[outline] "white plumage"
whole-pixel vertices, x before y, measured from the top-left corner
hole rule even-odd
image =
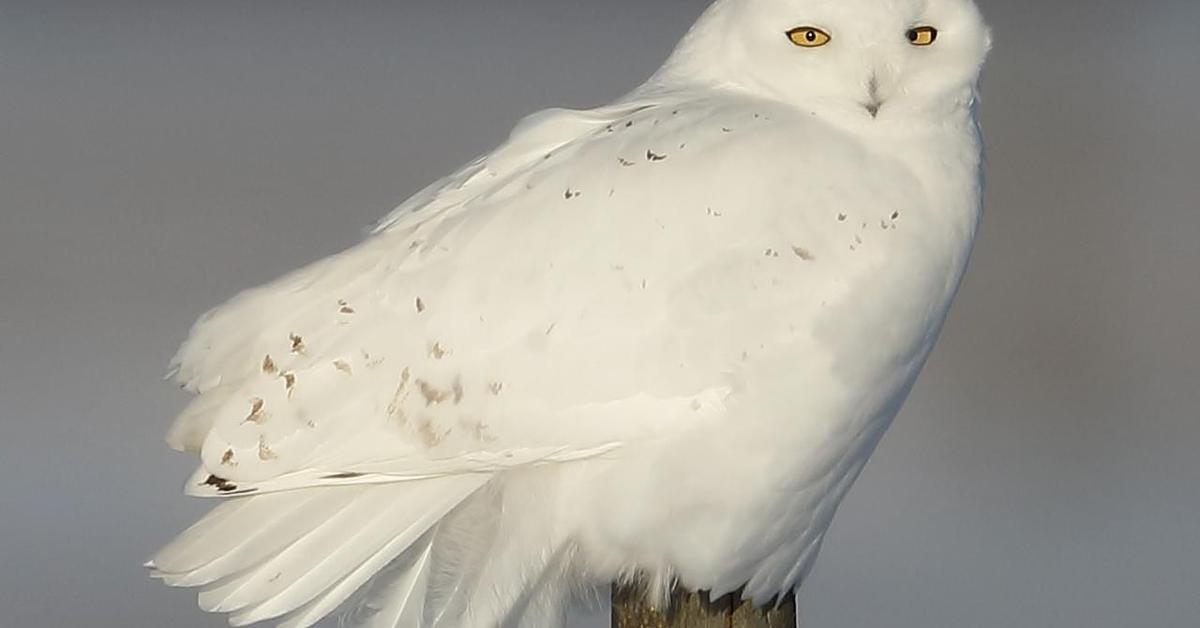
[[[900,405],[930,350],[966,264],[980,209],[980,143],[974,116],[978,72],[990,42],[987,31],[970,0],[719,0],[697,24],[650,82],[613,104],[587,111],[549,110],[522,121],[506,144],[408,200],[357,246],[232,300],[201,318],[176,358],[177,379],[197,396],[169,432],[171,446],[199,453],[201,464],[186,492],[226,500],[153,559],[154,573],[170,585],[202,587],[201,607],[230,614],[235,626],[274,618],[286,626],[308,626],[339,608],[371,625],[400,628],[560,624],[565,597],[618,578],[643,576],[660,592],[674,583],[719,594],[740,588],[760,603],[798,586],[812,564],[834,512]],[[811,26],[830,40],[813,48],[788,32]],[[909,33],[926,25],[936,30],[929,45]]]

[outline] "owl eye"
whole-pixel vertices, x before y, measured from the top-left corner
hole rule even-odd
[[[935,42],[939,33],[936,28],[929,26],[920,26],[908,30],[906,35],[911,44],[918,46],[928,46]]]
[[[819,28],[808,26],[801,26],[793,29],[787,32],[789,39],[796,45],[808,48],[815,48],[823,46],[831,41],[831,36],[827,33]]]

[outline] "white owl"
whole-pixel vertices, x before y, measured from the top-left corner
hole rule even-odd
[[[547,110],[523,120],[506,143],[403,203],[361,244],[232,300],[201,318],[176,358],[178,380],[197,396],[169,432],[170,445],[199,454],[201,464],[186,492],[224,501],[159,553],[149,565],[168,585],[201,587],[201,607],[230,614],[234,626],[271,620],[304,627],[341,608],[374,627],[560,626],[564,599],[573,591],[637,575],[663,590],[674,584],[719,595],[739,588],[759,603],[796,588],[810,570],[834,512],[903,401],[934,343],[966,266],[981,207],[981,144],[975,113],[979,72],[991,39],[971,0],[719,0],[703,15],[657,74],[630,94],[596,110]]]

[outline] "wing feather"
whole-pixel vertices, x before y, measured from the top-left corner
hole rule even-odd
[[[760,348],[802,334],[776,313],[790,310],[799,321],[821,306],[812,294],[839,289],[828,276],[811,271],[813,256],[844,245],[810,212],[794,211],[777,200],[791,170],[772,161],[773,147],[790,144],[797,111],[730,97],[627,104],[588,112],[553,111],[528,120],[506,145],[384,220],[371,238],[355,248],[236,298],[203,319],[178,354],[179,382],[201,395],[172,429],[172,444],[201,452],[202,468],[187,486],[191,494],[223,496],[333,484],[355,484],[480,472],[602,455],[612,449],[722,419],[726,400],[739,387],[739,366]],[[732,167],[759,167],[770,184],[758,189],[727,184]],[[760,312],[763,324],[730,332],[730,323]],[[759,303],[745,301],[744,284],[763,292]]]

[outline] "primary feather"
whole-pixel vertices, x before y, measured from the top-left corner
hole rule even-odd
[[[557,626],[566,598],[612,579],[639,577],[661,592],[676,582],[717,595],[744,587],[744,595],[762,603],[798,586],[811,567],[834,512],[902,402],[934,341],[965,266],[979,211],[980,145],[974,118],[975,84],[989,37],[968,0],[720,0],[708,11],[652,81],[613,104],[587,111],[549,110],[520,123],[507,143],[413,197],[378,224],[363,244],[236,297],[200,319],[174,361],[177,381],[197,396],[169,432],[168,443],[201,457],[187,493],[227,500],[157,555],[151,566],[168,585],[202,587],[201,605],[240,625],[269,619],[306,627],[340,608],[374,627]],[[801,18],[834,31],[826,50],[801,50],[783,36]],[[940,49],[914,51],[902,35],[913,23],[938,22]]]

